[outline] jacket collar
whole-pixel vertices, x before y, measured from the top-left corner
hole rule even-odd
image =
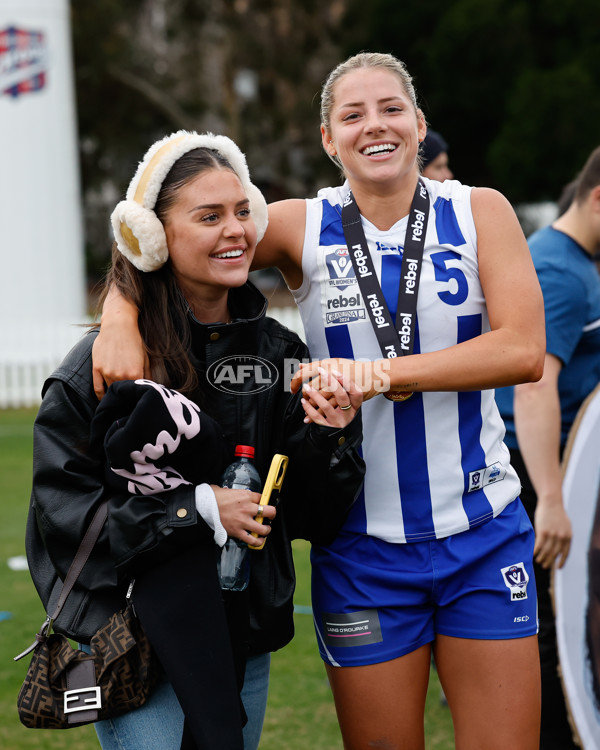
[[[268,303],[265,297],[252,282],[248,281],[243,286],[230,289],[228,295],[228,304],[232,319],[231,323],[227,324],[219,323],[203,323],[197,320],[190,309],[187,313],[194,326],[206,331],[225,327],[230,328],[257,321],[265,317]]]

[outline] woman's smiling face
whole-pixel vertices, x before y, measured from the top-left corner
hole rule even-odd
[[[226,295],[229,288],[242,286],[247,280],[256,245],[257,233],[250,211],[248,199],[236,174],[229,169],[215,168],[204,172],[177,191],[176,199],[166,215],[164,224],[170,260],[175,277],[185,296],[189,298],[213,300]]]
[[[422,112],[416,110],[399,77],[393,72],[384,68],[360,68],[344,74],[335,84],[329,131],[321,127],[324,148],[331,154],[337,154],[350,181],[389,181],[416,170],[419,141],[425,137],[426,125]]]

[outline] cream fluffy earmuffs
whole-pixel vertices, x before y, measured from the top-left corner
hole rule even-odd
[[[151,146],[140,163],[127,191],[126,198],[116,206],[111,216],[111,222],[118,250],[140,270],[146,272],[157,270],[168,260],[168,251],[164,227],[153,210],[164,179],[177,160],[190,150],[203,147],[217,151],[228,161],[238,177],[249,200],[251,214],[257,230],[257,241],[261,240],[266,230],[268,222],[267,204],[260,190],[251,183],[245,156],[233,141],[225,136],[209,133],[201,134],[182,130],[165,137]]]

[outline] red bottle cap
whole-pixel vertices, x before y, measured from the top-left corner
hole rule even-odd
[[[255,451],[254,447],[245,445],[237,445],[235,449],[235,456],[243,457],[247,457],[253,459],[255,455]]]

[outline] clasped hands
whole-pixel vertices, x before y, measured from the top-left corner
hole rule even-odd
[[[305,421],[327,426],[341,428],[346,426],[355,416],[363,401],[389,389],[389,379],[386,360],[366,361],[339,359],[328,359],[302,364],[291,380],[291,390],[295,393],[302,389],[303,396],[302,403],[306,414]]]

